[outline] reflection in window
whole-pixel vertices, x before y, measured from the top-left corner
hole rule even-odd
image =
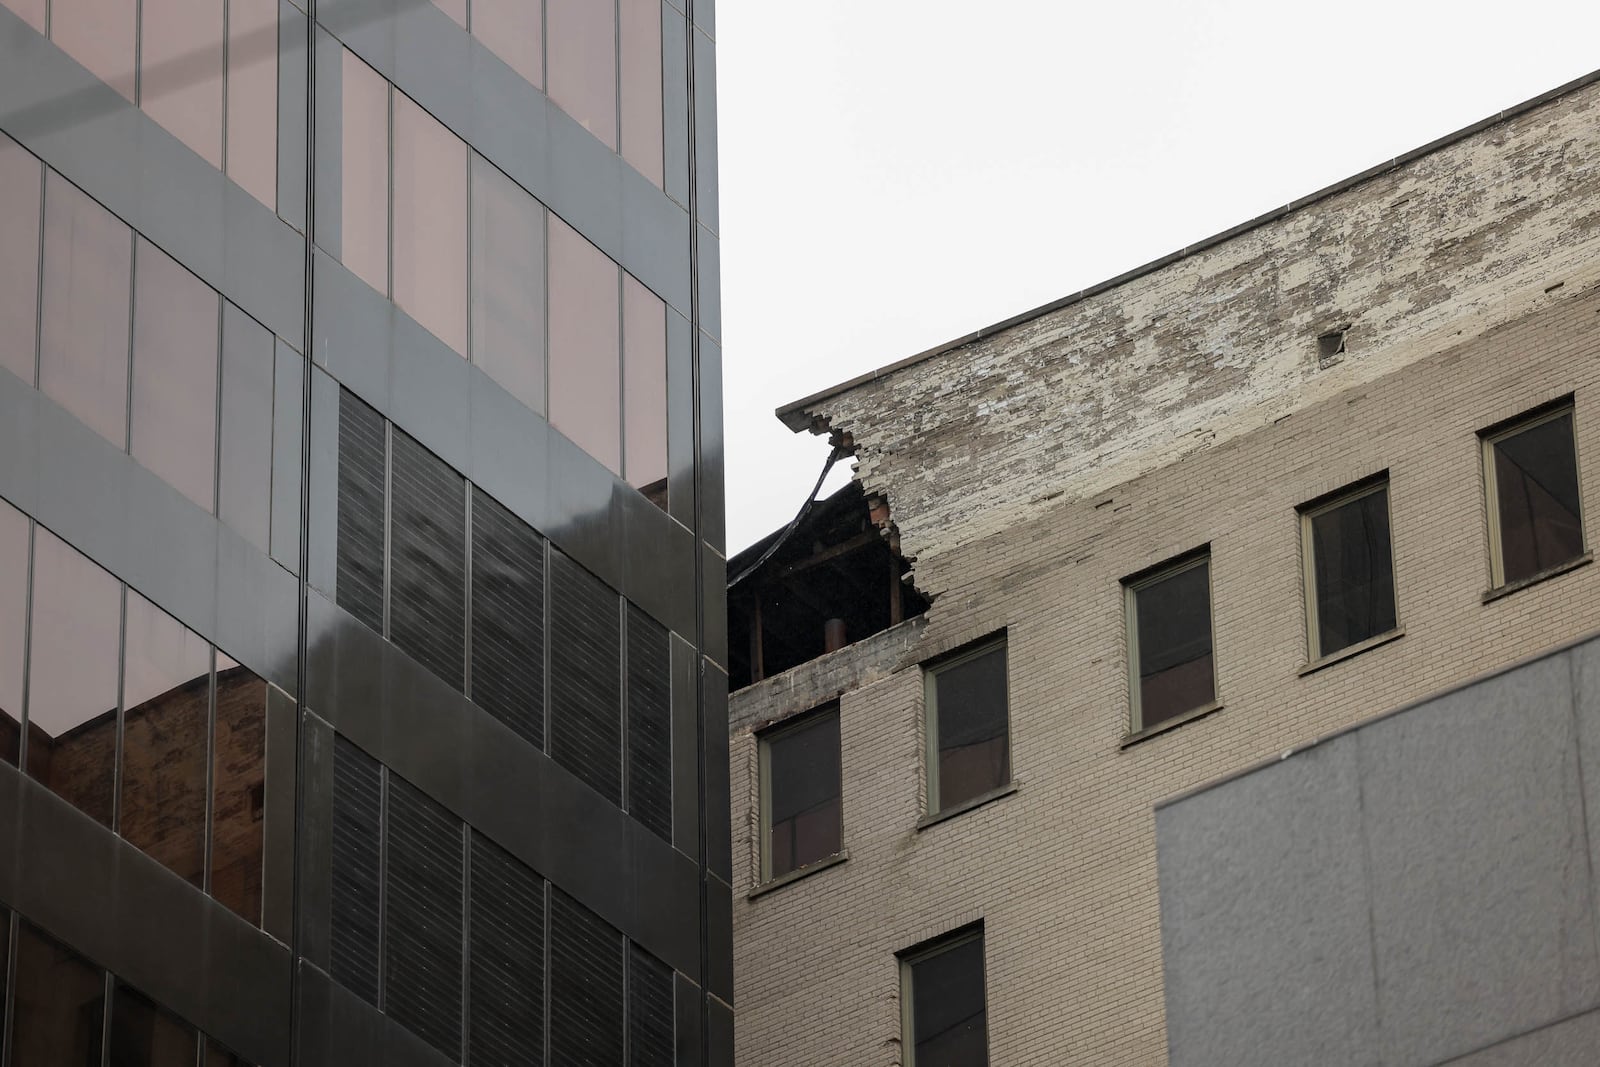
[[[226,174],[268,208],[276,207],[278,72],[278,0],[227,0],[228,36]]]
[[[1573,426],[1573,410],[1570,403],[1551,412],[1542,413],[1485,438],[1490,505],[1493,578],[1495,587],[1523,580],[1582,555],[1584,548],[1581,504]]]
[[[547,32],[549,36],[548,63],[549,95],[563,110],[613,150],[617,149],[616,18],[614,4],[583,0],[548,0],[546,7]]]
[[[173,485],[206,511],[212,511],[215,492],[215,462],[219,299],[214,290],[141,237],[137,240],[134,316],[131,452],[135,459]]]
[[[906,1067],[988,1067],[983,933],[980,929],[948,938],[935,945],[910,954],[902,959],[902,1002],[904,1007]]]
[[[929,815],[949,809],[1010,783],[1006,644],[1003,639],[959,655],[926,671],[925,684]]]
[[[614,472],[621,471],[619,419],[620,394],[619,341],[619,267],[565,223],[552,215],[549,222],[550,418],[555,427]]]
[[[126,641],[123,686],[124,720],[119,831],[123,837],[194,885],[203,885],[206,805],[206,774],[211,652],[209,644],[131,589],[126,596]]]
[[[541,414],[545,413],[544,305],[545,273],[544,206],[503,173],[475,153],[471,157],[472,249],[471,292],[471,360],[524,404]]]
[[[839,713],[836,708],[762,736],[760,743],[762,785],[763,879],[777,878],[841,851],[841,785]]]
[[[116,734],[121,589],[117,579],[40,526],[34,538],[34,566],[27,715],[27,761],[29,773],[65,799],[107,826],[112,823]]]
[[[131,102],[135,102],[135,75],[137,0],[52,0],[50,7],[50,38],[64,51]]]
[[[0,223],[0,366],[32,386],[35,381],[40,203],[43,170],[41,162],[9,138],[0,133]]]
[[[193,1067],[196,1061],[198,1033],[172,1014],[118,981],[114,987],[110,1032],[108,1067]]]
[[[30,523],[24,514],[0,499],[0,759],[14,766],[18,761],[23,703],[24,656],[26,645],[27,597],[28,592]]]
[[[465,144],[406,96],[393,94],[393,292],[395,304],[463,356],[467,351],[467,151]]]
[[[20,924],[17,944],[10,1062],[20,1065],[86,1065],[98,1065],[101,1059],[104,1000],[104,973],[26,923]]]
[[[1211,704],[1216,698],[1209,583],[1209,554],[1178,563],[1127,585],[1126,600],[1130,642],[1133,708],[1132,729],[1138,732],[1192,710]]]
[[[628,481],[664,510],[667,505],[667,409],[666,304],[631,276],[624,272],[624,361],[625,475]]]
[[[472,33],[534,87],[543,87],[542,4],[537,0],[475,0],[472,6]]]
[[[343,109],[341,125],[341,208],[339,216],[340,262],[375,289],[388,295],[389,171],[389,84],[375,71],[345,49],[342,60],[341,96]]]
[[[663,139],[661,8],[658,0],[620,0],[620,68],[621,154],[637,170],[659,187],[664,184]]]
[[[143,110],[218,170],[223,166],[223,84],[224,4],[214,0],[140,0],[139,102]]]
[[[1396,629],[1396,614],[1387,481],[1346,494],[1302,513],[1303,547],[1305,551],[1311,660],[1319,658]]]
[[[127,432],[129,309],[131,290],[132,235],[128,227],[52,170],[46,179],[40,372],[40,389],[120,449],[126,448]]]
[[[258,926],[262,918],[267,684],[259,677],[218,650],[217,655],[215,696],[214,785],[212,841],[212,895],[247,921]]]

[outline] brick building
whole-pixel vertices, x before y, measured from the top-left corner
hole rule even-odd
[[[824,602],[802,576],[837,564],[852,533],[800,523],[801,563],[764,542],[731,560],[731,729],[738,1058],[757,1065],[959,1063],[1156,1065],[1167,1060],[1155,804],[1323,735],[1569,641],[1600,623],[1600,573],[1588,566],[1600,465],[1600,75],[1590,76],[1121,277],[779,409],[791,428],[827,434],[855,459],[868,525],[926,611],[896,622],[864,612],[878,585]],[[785,632],[832,633],[808,654],[764,630],[776,610]]]

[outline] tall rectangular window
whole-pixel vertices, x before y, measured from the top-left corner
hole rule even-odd
[[[135,102],[135,79],[138,0],[52,0],[50,7],[50,36],[56,45],[131,102]]]
[[[614,151],[617,147],[617,25],[615,4],[593,0],[547,0],[546,25],[549,39],[548,56],[549,98]]]
[[[619,0],[621,154],[637,170],[659,187],[663,185],[662,12],[659,0]]]
[[[545,411],[545,211],[536,198],[475,152],[471,156],[471,360],[520,401],[542,415]]]
[[[668,461],[666,327],[666,310],[664,302],[625,271],[623,275],[624,431],[625,445],[624,472],[626,480],[665,511],[667,505]]]
[[[139,102],[143,110],[216,169],[223,166],[224,3],[214,0],[140,0],[140,69]]]
[[[1131,727],[1136,733],[1213,703],[1216,695],[1209,576],[1209,550],[1166,565],[1152,573],[1124,582],[1130,668]]]
[[[10,1059],[17,1064],[60,1065],[97,1065],[101,1062],[104,1012],[104,972],[52,939],[23,922],[17,941]]]
[[[1010,783],[1006,641],[1002,639],[985,643],[925,669],[928,800],[929,815],[948,810]]]
[[[537,0],[476,0],[472,5],[473,35],[531,84],[543,88],[542,4]]]
[[[268,208],[276,208],[278,73],[278,0],[228,0],[226,174]]]
[[[612,471],[621,473],[620,273],[617,264],[553,214],[549,219],[549,319],[550,341],[549,399],[551,424]]]
[[[0,133],[0,227],[0,368],[8,370],[29,385],[35,384],[39,245],[40,241],[43,170],[39,160],[5,135]]]
[[[393,94],[393,295],[395,303],[441,340],[463,356],[467,355],[468,283],[467,244],[468,154],[466,144],[404,94]]]
[[[378,292],[388,295],[389,233],[390,86],[384,78],[346,49],[342,54],[340,93],[342,101],[340,163],[341,187],[339,219],[339,261]]]
[[[1315,660],[1392,631],[1397,623],[1387,477],[1336,494],[1333,498],[1301,509],[1301,527],[1310,659]]]
[[[212,895],[253,925],[261,925],[264,872],[264,825],[267,784],[265,775],[268,683],[218,649],[216,656],[215,704],[212,785]]]
[[[979,927],[959,932],[901,956],[901,993],[904,1067],[987,1067],[988,1061],[983,929]]]
[[[759,741],[761,800],[762,880],[771,880],[837,854],[842,848],[840,714],[836,706],[761,734]]]
[[[1525,580],[1581,556],[1585,550],[1572,404],[1569,400],[1482,435],[1490,527],[1490,552],[1493,586],[1497,587]]]

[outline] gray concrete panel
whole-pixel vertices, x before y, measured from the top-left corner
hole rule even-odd
[[[1590,641],[1561,657],[1569,664],[1573,689],[1573,706],[1579,758],[1584,788],[1583,798],[1586,817],[1587,845],[1591,866],[1600,855],[1600,641]],[[1596,893],[1594,903],[1594,922],[1596,931],[1600,933],[1600,893]]]
[[[1568,663],[1553,656],[1372,724],[1355,734],[1360,745],[1384,1059],[1390,1064],[1431,1064],[1592,1007],[1600,987]]]
[[[1370,942],[1355,738],[1341,738],[1231,784],[1156,813],[1168,1039],[1171,1067],[1379,1063],[1377,1008]],[[1315,795],[1316,805],[1294,802]]]
[[[1576,1067],[1592,1067],[1600,1056],[1600,1011],[1591,1011],[1513,1038],[1486,1049],[1449,1062],[1450,1067]]]

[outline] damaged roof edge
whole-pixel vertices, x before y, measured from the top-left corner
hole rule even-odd
[[[1084,289],[850,379],[777,408],[774,414],[794,432],[826,433],[827,421],[811,412],[821,402],[892,375],[925,360],[944,354],[1118,287],[1284,217],[1303,208],[1346,191],[1558,99],[1600,81],[1600,70],[1596,70],[1407,152],[1242,223]]]

